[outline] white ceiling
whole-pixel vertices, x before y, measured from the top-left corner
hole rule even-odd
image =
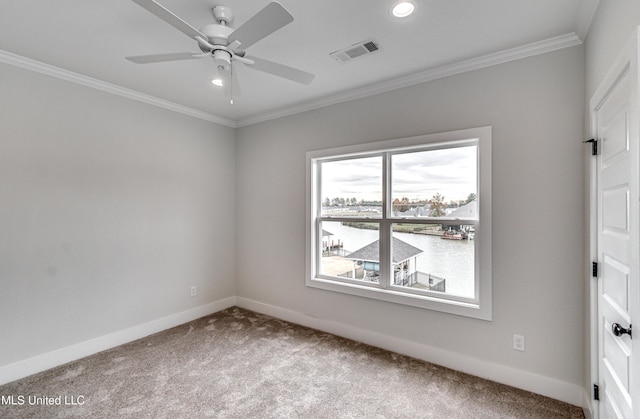
[[[184,109],[189,108],[228,125],[237,126],[417,82],[442,75],[580,43],[587,30],[599,0],[417,0],[417,13],[403,21],[392,17],[388,11],[395,0],[279,0],[295,18],[293,22],[249,48],[249,54],[298,68],[316,74],[314,81],[306,86],[238,65],[234,67],[243,93],[230,105],[222,90],[209,83],[216,72],[213,62],[209,59],[140,65],[124,60],[126,56],[198,50],[194,41],[130,0],[1,0],[0,5],[0,50],[15,60],[15,55],[57,67],[87,80],[105,82],[173,103]],[[267,5],[269,0],[157,0],[197,29],[212,22],[211,8],[218,3],[232,8],[236,16],[232,26],[237,27]],[[372,37],[380,44],[382,51],[345,63],[336,62],[328,54]]]

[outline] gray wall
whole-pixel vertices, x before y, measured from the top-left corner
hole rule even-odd
[[[0,366],[29,358],[235,295],[235,233],[234,229],[235,175],[235,130],[3,64],[0,68]],[[189,286],[198,286],[198,296],[190,298]]]
[[[458,353],[581,386],[583,375],[583,226],[585,216],[582,185],[583,161],[582,133],[584,97],[584,59],[582,45],[363,99],[237,129],[237,286],[238,296],[307,315]],[[480,126],[493,125],[493,322],[487,322],[305,287],[305,151]],[[526,335],[526,353],[511,350],[513,333]]]

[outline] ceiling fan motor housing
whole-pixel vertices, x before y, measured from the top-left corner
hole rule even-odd
[[[234,14],[231,8],[224,6],[215,6],[212,10],[213,15],[217,22],[221,24],[228,25],[232,22],[234,18]]]
[[[209,42],[214,45],[222,45],[226,46],[228,43],[228,36],[235,30],[232,28],[224,25],[218,24],[210,24],[200,29],[200,32],[207,37]]]

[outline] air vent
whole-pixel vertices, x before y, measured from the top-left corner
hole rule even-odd
[[[344,63],[353,59],[374,53],[380,50],[380,46],[376,41],[372,39],[368,39],[343,49],[330,53],[330,56],[339,62]]]

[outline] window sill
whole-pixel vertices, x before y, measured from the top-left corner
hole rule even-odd
[[[491,321],[491,309],[489,305],[481,305],[478,303],[471,303],[434,297],[426,295],[414,294],[387,289],[336,281],[329,279],[315,277],[306,279],[306,285],[310,287],[382,301],[410,306],[425,309],[473,318],[482,320]]]

